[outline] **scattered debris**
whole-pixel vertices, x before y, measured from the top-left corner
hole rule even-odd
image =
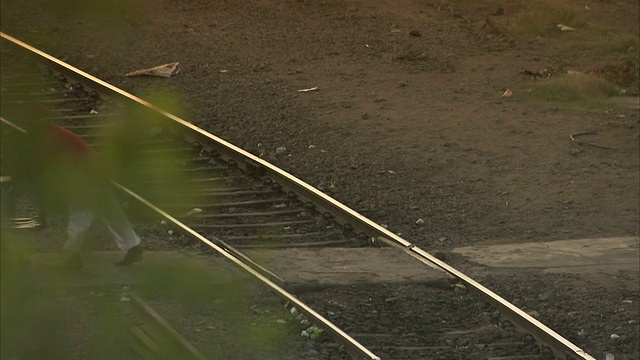
[[[527,75],[532,77],[533,78],[547,78],[551,77],[557,73],[556,69],[552,67],[547,67],[545,68],[537,71],[527,70],[522,71],[521,74]]]
[[[302,89],[297,90],[297,92],[305,93],[319,90],[319,87],[318,86],[310,88]]]
[[[184,216],[184,217],[188,217],[194,215],[199,214],[203,212],[205,212],[200,208],[193,208],[193,209],[187,212]]]
[[[512,96],[513,94],[511,90],[510,89],[506,89],[502,95],[502,97],[506,97],[507,98]]]
[[[180,62],[175,62],[161,65],[151,68],[138,70],[130,72],[124,75],[127,77],[141,76],[145,75],[150,76],[163,77],[168,78],[178,74],[180,70],[179,66]]]
[[[557,24],[557,26],[560,30],[562,32],[571,32],[576,31],[575,29],[569,26],[562,24]]]
[[[571,141],[575,142],[581,145],[588,145],[603,149],[613,149],[610,147],[604,146],[597,144],[588,142],[584,142],[576,140],[576,137],[586,135],[592,135],[596,133],[594,132],[584,132],[580,133],[572,134],[570,136]]]

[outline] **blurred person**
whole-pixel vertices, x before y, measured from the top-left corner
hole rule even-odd
[[[50,211],[52,205],[62,205],[68,208],[69,218],[67,229],[67,239],[62,248],[69,254],[63,264],[66,269],[76,271],[82,268],[81,248],[89,229],[96,218],[101,219],[115,239],[118,246],[124,253],[124,257],[114,264],[124,266],[130,265],[142,259],[141,240],[132,227],[113,193],[110,178],[101,164],[93,147],[86,143],[81,137],[61,126],[37,119],[24,126],[28,133],[27,147],[23,147],[16,181],[29,183],[28,187],[34,189],[40,199],[40,205]]]

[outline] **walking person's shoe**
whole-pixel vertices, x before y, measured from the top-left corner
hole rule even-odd
[[[114,264],[114,265],[119,266],[127,266],[133,264],[142,260],[142,248],[138,245],[128,250],[123,259],[115,263]]]
[[[73,272],[77,272],[81,269],[83,265],[81,257],[79,253],[75,252],[69,254],[67,258],[63,261],[62,266],[64,269]]]

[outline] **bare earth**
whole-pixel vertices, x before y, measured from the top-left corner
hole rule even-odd
[[[466,245],[639,236],[639,113],[632,99],[630,107],[579,114],[561,110],[557,106],[516,100],[535,80],[521,72],[550,68],[585,72],[608,64],[620,64],[624,57],[567,51],[574,40],[569,33],[538,41],[513,41],[490,34],[481,21],[496,9],[479,7],[464,9],[461,19],[435,1],[271,1],[161,1],[129,3],[126,8],[75,3],[66,10],[45,1],[2,1],[2,30],[142,97],[152,99],[170,95],[177,98],[182,108],[172,109],[199,126],[273,162],[427,250],[439,253],[454,265],[474,269],[465,259],[449,251]],[[541,320],[598,357],[611,350],[619,360],[639,356],[637,271],[615,273],[567,275],[529,273],[489,276],[477,274],[490,288],[539,312]],[[593,20],[638,36],[639,3],[635,1],[587,1]],[[182,72],[171,79],[123,77],[126,72],[180,60]],[[582,145],[570,140],[571,133],[594,132],[580,139],[600,146]],[[560,305],[550,306],[540,294],[555,292]],[[506,89],[513,91],[514,98],[501,97]],[[614,332],[622,337],[613,344],[609,338]],[[505,8],[505,16],[518,9],[515,5]],[[275,148],[285,146],[285,155],[276,155]],[[316,91],[296,91],[317,87]]]

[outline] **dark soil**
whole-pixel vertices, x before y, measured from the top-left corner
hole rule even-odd
[[[577,39],[558,35],[542,41],[511,40],[496,36],[476,24],[488,14],[470,8],[461,19],[437,1],[230,1],[222,2],[165,0],[122,5],[114,1],[95,5],[71,1],[64,4],[33,0],[2,2],[2,31],[13,35],[133,93],[151,99],[174,97],[181,106],[166,106],[192,122],[233,143],[266,158],[431,252],[484,241],[515,242],[638,235],[639,110],[615,108],[583,113],[563,111],[556,105],[516,101],[501,96],[507,88],[518,94],[537,80],[521,73],[548,68],[610,74],[606,68],[625,69],[627,55],[566,51]],[[637,358],[640,351],[638,325],[638,288],[620,285],[630,276],[637,281],[638,274],[621,274],[619,279],[586,274],[557,277],[525,273],[479,279],[502,295],[538,312],[540,319],[600,359],[610,350],[619,359]],[[638,36],[638,2],[592,1],[591,20]],[[182,72],[173,78],[124,78],[126,72],[180,60]],[[587,140],[601,147],[572,143],[568,135],[587,131],[596,133]],[[275,149],[284,146],[287,152],[276,156]],[[554,293],[553,303],[543,295]],[[297,92],[317,86],[317,91]]]

